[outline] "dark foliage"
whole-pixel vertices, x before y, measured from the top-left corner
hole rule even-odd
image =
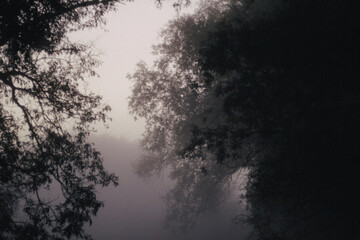
[[[174,149],[178,155],[172,159],[159,160],[161,164],[173,167],[183,163],[177,157],[193,163],[198,158],[203,162],[191,171],[201,170],[212,161],[216,162],[219,170],[225,166],[232,170],[219,172],[209,168],[203,179],[214,179],[212,174],[235,174],[236,170],[245,168],[249,171],[245,197],[248,205],[249,215],[243,220],[252,224],[259,239],[359,239],[359,223],[355,218],[360,212],[359,176],[356,162],[359,158],[357,137],[360,132],[358,125],[360,118],[359,75],[356,68],[358,52],[356,31],[359,20],[352,1],[272,1],[269,6],[262,7],[263,1],[225,1],[226,8],[203,8],[194,15],[178,19],[164,33],[164,43],[157,48],[160,57],[153,72],[142,68],[133,77],[139,84],[146,74],[153,85],[136,86],[130,104],[136,114],[148,120],[148,131],[145,140],[147,149],[161,159],[164,149]],[[153,144],[160,136],[164,137],[160,146]],[[149,104],[138,107],[142,96]],[[177,130],[182,125],[181,131],[187,131],[190,137],[184,138],[184,133]],[[175,109],[174,98],[182,111]],[[188,191],[198,191],[191,184]],[[193,103],[189,108],[186,103],[192,99]],[[166,132],[161,136],[159,129]],[[177,88],[178,94],[171,94]],[[169,124],[170,118],[175,124]]]
[[[67,33],[78,30],[95,27],[104,23],[103,15],[107,12],[115,9],[115,4],[120,1],[110,0],[53,1],[34,0],[36,1],[20,0],[14,1],[0,0],[0,239],[68,239],[72,237],[89,239],[83,230],[84,223],[91,223],[91,219],[103,204],[95,196],[95,186],[117,185],[117,177],[109,173],[103,168],[101,156],[86,139],[90,132],[90,124],[97,121],[106,121],[106,114],[111,108],[101,103],[101,97],[86,92],[81,83],[86,77],[95,75],[94,69],[98,64],[92,53],[91,46],[71,42],[67,37]]]

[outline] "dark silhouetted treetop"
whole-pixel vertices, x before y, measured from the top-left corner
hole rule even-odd
[[[147,125],[143,140],[145,153],[137,168],[139,174],[146,177],[156,174],[163,168],[170,168],[170,174],[177,183],[168,196],[170,216],[178,216],[177,221],[188,223],[193,215],[219,203],[223,186],[244,168],[248,173],[245,198],[249,213],[245,221],[253,225],[258,239],[357,239],[359,223],[355,220],[360,211],[358,204],[360,198],[358,190],[360,181],[355,164],[359,156],[356,137],[360,132],[357,123],[360,119],[359,76],[354,62],[356,58],[358,37],[355,33],[359,19],[352,2],[348,4],[338,1],[220,1],[205,2],[195,14],[183,16],[170,22],[162,34],[163,42],[154,48],[157,60],[151,68],[140,62],[137,71],[129,77],[135,81],[129,105],[134,116],[145,118]]]
[[[100,64],[95,58],[91,46],[71,42],[67,36],[70,32],[99,26],[105,23],[103,17],[105,13],[115,9],[117,3],[124,2],[112,0],[44,1],[40,0],[30,1],[24,0],[14,1],[0,0],[0,15],[0,227],[0,239],[69,239],[73,237],[84,239],[91,238],[83,232],[83,225],[91,222],[91,217],[95,215],[103,204],[96,198],[95,186],[117,185],[117,177],[104,169],[101,156],[86,139],[91,131],[91,124],[98,121],[106,121],[110,107],[101,103],[101,97],[87,91],[83,81],[87,78],[95,75],[94,68]]]

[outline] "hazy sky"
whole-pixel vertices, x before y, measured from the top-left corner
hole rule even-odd
[[[109,129],[105,130],[100,124],[98,128],[100,133],[106,133],[116,137],[124,137],[129,140],[134,141],[140,138],[144,125],[143,121],[139,120],[135,122],[128,112],[128,108],[127,99],[130,95],[131,83],[126,77],[127,74],[133,72],[137,63],[141,60],[151,63],[154,58],[151,54],[152,50],[151,46],[160,40],[158,36],[162,28],[170,19],[174,18],[177,14],[176,10],[170,5],[171,1],[165,2],[160,10],[153,1],[155,0],[138,0],[119,6],[117,11],[106,15],[107,23],[104,30],[96,29],[89,31],[72,34],[72,38],[82,42],[91,42],[100,53],[99,57],[103,63],[97,70],[100,77],[89,81],[89,88],[94,92],[103,96],[105,103],[109,104],[112,108],[111,116],[113,120],[109,125]],[[193,1],[192,6],[181,12],[190,12],[197,1]]]

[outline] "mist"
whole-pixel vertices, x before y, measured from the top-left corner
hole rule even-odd
[[[232,223],[231,220],[243,211],[241,206],[235,197],[226,202],[219,208],[201,215],[197,224],[190,232],[172,232],[165,228],[165,223],[166,205],[163,197],[172,185],[165,172],[159,177],[149,181],[145,181],[134,174],[133,164],[140,155],[141,150],[136,142],[131,142],[123,138],[117,138],[105,135],[93,137],[92,141],[96,144],[97,149],[101,152],[104,159],[104,165],[110,171],[115,173],[119,178],[119,185],[116,187],[113,186],[98,190],[98,198],[103,201],[105,205],[93,219],[92,225],[87,227],[86,232],[92,235],[96,239],[114,240],[119,239],[147,240],[158,239],[172,239],[215,240],[220,239],[224,240],[243,239],[248,235],[248,230]]]
[[[221,0],[163,0],[133,1],[129,0],[35,1],[1,1],[0,21],[0,240],[94,239],[105,240],[240,240],[244,239],[321,240],[359,239],[360,190],[358,138],[360,131],[360,87],[356,63],[358,40],[356,32],[359,15],[353,2],[343,4],[339,1]]]

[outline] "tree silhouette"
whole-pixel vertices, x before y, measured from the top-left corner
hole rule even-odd
[[[166,222],[170,227],[186,229],[193,225],[201,212],[214,208],[226,198],[230,181],[234,175],[238,174],[242,161],[227,161],[221,165],[217,164],[224,159],[224,150],[226,143],[220,139],[226,128],[223,107],[223,99],[216,97],[216,89],[208,86],[205,78],[209,75],[200,69],[199,52],[208,36],[210,29],[215,26],[217,19],[227,8],[227,3],[220,1],[209,1],[193,16],[184,16],[170,22],[168,26],[163,32],[163,42],[153,48],[159,58],[151,69],[145,63],[140,62],[135,73],[128,77],[134,81],[133,93],[128,104],[133,114],[146,119],[147,127],[142,143],[145,152],[143,157],[138,163],[136,169],[138,175],[148,178],[159,173],[165,168],[171,168],[170,176],[176,183],[175,187],[170,191],[166,197],[169,208]],[[254,152],[250,144],[244,144],[241,154],[245,159],[252,158]],[[238,151],[232,151],[233,158],[237,159]],[[218,139],[214,135],[218,133]]]
[[[0,239],[67,239],[74,237],[86,239],[91,237],[84,234],[83,227],[85,223],[91,223],[91,218],[103,204],[95,197],[95,186],[117,185],[117,177],[109,173],[103,168],[101,156],[86,139],[91,130],[90,125],[97,121],[106,121],[110,107],[101,103],[101,97],[87,92],[82,83],[87,77],[95,75],[94,69],[99,63],[94,57],[91,46],[71,42],[66,34],[77,30],[96,27],[104,23],[103,14],[115,9],[115,4],[122,1],[108,0],[56,1],[28,0],[10,1],[2,0],[0,8],[0,218]],[[57,195],[51,194],[53,189],[62,189]]]
[[[351,3],[347,4],[335,1],[319,1],[212,1],[200,8],[194,15],[181,17],[173,21],[163,33],[163,43],[154,48],[159,57],[152,69],[140,63],[137,71],[130,77],[136,81],[129,105],[135,115],[147,119],[147,128],[143,142],[148,154],[139,164],[138,173],[146,176],[165,166],[171,168],[178,184],[174,189],[181,188],[188,197],[186,204],[194,204],[199,194],[207,201],[210,192],[201,194],[198,187],[203,178],[210,182],[217,178],[220,185],[241,169],[248,171],[245,199],[247,203],[249,214],[244,220],[252,224],[259,239],[356,239],[360,236],[356,230],[359,226],[355,216],[359,213],[359,179],[355,163],[359,156],[356,137],[360,131],[356,123],[360,120],[358,73],[354,64],[357,38],[355,31],[358,18]],[[184,213],[202,212],[204,204],[197,204],[194,212],[182,207]],[[173,194],[169,203],[176,201],[179,194]],[[206,168],[207,174],[202,173],[202,166]],[[197,176],[189,179],[190,174]],[[178,207],[183,199],[179,198]]]

